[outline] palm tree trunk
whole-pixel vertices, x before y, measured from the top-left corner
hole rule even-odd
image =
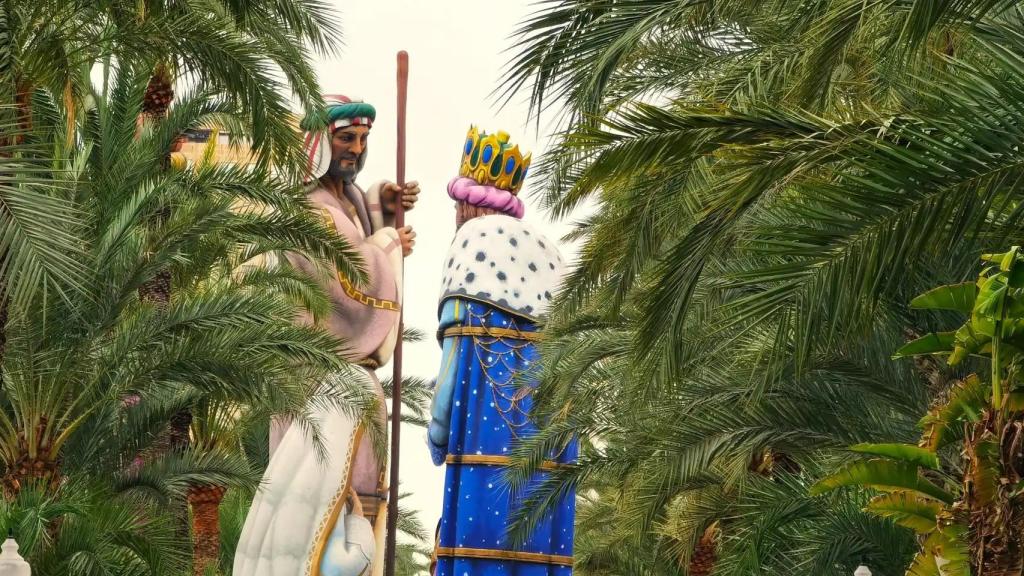
[[[161,62],[156,67],[148,83],[142,106],[142,115],[152,121],[157,122],[166,117],[174,98],[173,81],[168,67]],[[158,453],[187,450],[190,443],[190,428],[193,414],[185,408],[174,414],[171,418],[165,436],[156,440],[153,449]],[[151,303],[163,310],[169,305],[172,289],[170,271],[163,270],[139,288],[139,297],[144,302]],[[179,501],[170,503],[177,517],[179,534],[183,537],[188,536],[188,511],[186,502]],[[164,209],[154,218],[154,225],[159,225],[170,217],[169,210]],[[164,165],[164,170],[170,167],[170,152],[169,150]],[[195,564],[200,563],[196,557]]]
[[[174,98],[173,84],[169,68],[162,63],[156,66],[148,84],[143,103],[143,114],[153,118],[161,118],[165,116]]]
[[[713,571],[717,561],[717,543],[719,531],[718,523],[716,522],[706,529],[694,550],[690,560],[687,572],[688,576],[709,576]]]
[[[220,545],[219,507],[227,489],[221,486],[206,485],[190,489],[188,497],[192,510],[193,572],[195,576],[204,576],[217,568],[219,561]]]
[[[26,132],[31,129],[33,125],[32,118],[32,104],[31,102],[33,89],[30,82],[20,79],[15,82],[16,89],[15,98],[19,123],[20,133],[16,136],[15,143],[20,143],[24,140]]]
[[[44,416],[35,425],[34,440],[30,440],[29,435],[22,431],[18,432],[17,459],[8,466],[1,480],[4,496],[9,499],[16,497],[26,486],[44,487],[47,492],[52,493],[59,487],[61,479],[60,470],[60,458],[54,459],[49,457],[52,445],[50,436],[46,434],[48,421]]]
[[[1018,413],[998,430],[994,412],[988,411],[982,421],[974,426],[965,440],[965,454],[969,460],[964,488],[966,510],[969,515],[972,564],[977,574],[984,576],[1024,576],[1024,497],[1014,492],[1024,479],[1024,417]],[[986,452],[985,444],[991,448]]]
[[[168,68],[160,63],[155,69],[148,83],[142,106],[142,115],[153,121],[158,121],[166,116],[174,97],[171,78]],[[139,288],[140,298],[144,301],[151,302],[160,307],[164,307],[169,303],[171,287],[170,276],[169,272],[162,272]],[[161,213],[156,219],[157,224],[166,220],[169,214]]]

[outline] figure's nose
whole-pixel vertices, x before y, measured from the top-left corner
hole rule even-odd
[[[352,143],[350,150],[352,154],[358,155],[362,154],[364,147],[364,143],[360,141],[356,141]]]

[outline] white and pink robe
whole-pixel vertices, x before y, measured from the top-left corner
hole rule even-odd
[[[301,427],[276,422],[271,433],[271,460],[245,523],[235,557],[234,576],[377,576],[383,573],[383,547],[386,518],[386,464],[375,457],[368,435],[352,417],[336,409],[316,409],[315,415],[328,459],[319,458],[311,440]],[[380,398],[380,419],[386,419],[384,393],[372,369],[388,362],[397,342],[402,280],[402,252],[398,233],[382,215],[379,183],[365,193],[354,185],[345,186],[350,208],[321,186],[311,191],[309,201],[360,251],[370,281],[354,287],[339,272],[326,287],[335,306],[324,326],[347,343],[346,358],[364,367]],[[360,497],[366,516],[376,516],[372,525],[365,517],[354,514],[350,496],[353,491]],[[314,273],[308,260],[289,256],[295,267]]]

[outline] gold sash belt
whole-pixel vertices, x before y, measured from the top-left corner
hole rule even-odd
[[[441,333],[441,337],[466,336],[479,336],[500,338],[501,337],[511,338],[529,341],[539,341],[541,338],[541,332],[530,332],[504,328],[476,326],[455,326],[446,329]]]
[[[437,557],[507,560],[546,564],[552,564],[564,566],[573,566],[573,560],[571,556],[487,549],[455,547],[437,547],[436,551]]]
[[[446,458],[446,464],[477,465],[481,465],[502,466],[511,464],[511,460],[508,456],[490,455],[474,455],[470,454],[462,455],[457,455],[449,454]],[[572,467],[570,465],[551,461],[545,461],[539,466],[543,470],[553,470]]]

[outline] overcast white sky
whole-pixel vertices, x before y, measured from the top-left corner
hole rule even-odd
[[[454,234],[454,206],[446,194],[447,181],[457,175],[466,131],[472,122],[488,132],[505,129],[523,151],[532,151],[536,160],[549,136],[527,128],[527,105],[521,98],[499,110],[492,95],[510,54],[504,52],[518,23],[533,10],[530,0],[487,2],[479,0],[331,0],[340,13],[346,47],[339,58],[318,61],[317,68],[323,91],[362,98],[377,107],[377,119],[371,132],[368,161],[359,181],[365,186],[379,179],[395,180],[396,52],[405,49],[410,55],[407,160],[407,178],[418,180],[423,190],[417,209],[407,215],[407,221],[418,233],[416,252],[406,261],[406,324],[431,334],[430,341],[406,346],[404,368],[407,374],[434,378],[440,359],[440,349],[433,339],[443,257]],[[403,429],[400,471],[403,490],[412,492],[409,506],[419,511],[426,528],[432,532],[440,515],[444,469],[432,466],[425,444],[425,431],[407,426]],[[529,200],[529,178],[521,195],[527,203],[526,219],[543,228],[550,238],[560,237],[568,227],[548,222]],[[388,366],[380,374],[391,374]]]

